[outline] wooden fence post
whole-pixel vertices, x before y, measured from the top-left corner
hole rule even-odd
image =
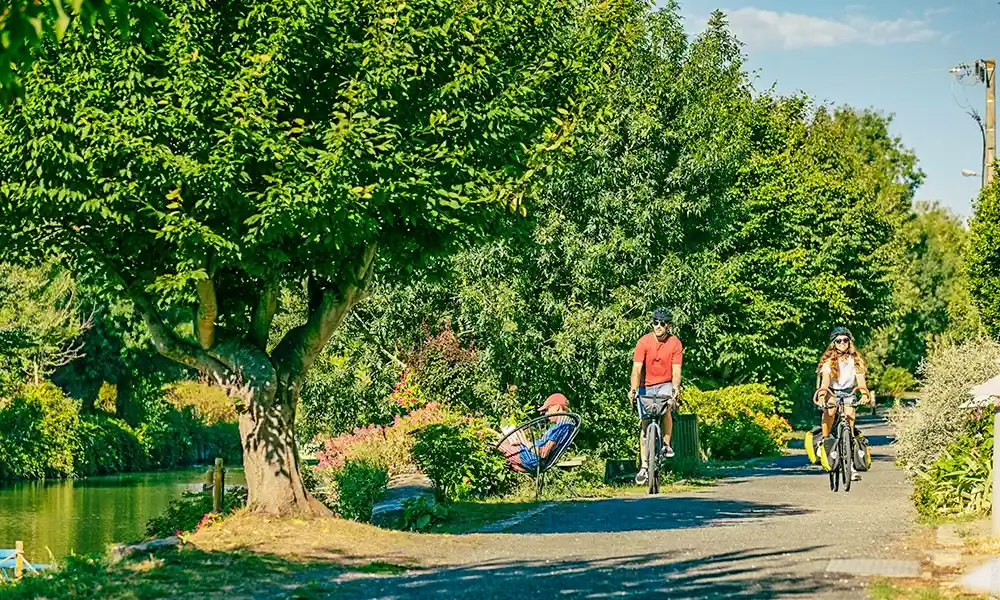
[[[215,463],[213,490],[213,511],[217,514],[221,514],[224,508],[223,504],[224,500],[224,471],[222,458],[216,458]]]
[[[22,540],[17,540],[15,543],[15,580],[20,581],[23,575],[23,553],[24,549]]]

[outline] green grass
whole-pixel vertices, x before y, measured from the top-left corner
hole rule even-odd
[[[373,574],[399,574],[405,572],[411,568],[405,566],[381,561],[374,561],[365,565],[351,566],[346,569],[350,571]]]
[[[375,574],[401,574],[411,567],[380,561],[357,565],[336,564],[327,560],[304,563],[277,556],[243,551],[209,552],[186,547],[179,550],[162,550],[152,557],[135,557],[114,565],[97,555],[70,558],[53,571],[44,575],[26,577],[20,584],[11,586],[0,585],[0,600],[24,600],[42,598],[72,600],[100,598],[104,600],[135,600],[149,598],[187,598],[277,597],[293,600],[310,600],[331,597],[336,585],[329,582],[339,573],[356,572]]]
[[[930,526],[938,526],[948,524],[970,523],[984,518],[989,515],[962,513],[955,513],[957,514],[933,515],[926,515],[918,514],[917,521],[920,524]]]
[[[433,526],[430,531],[436,533],[446,533],[455,534],[470,531],[494,522],[508,518],[520,512],[528,510],[538,506],[541,502],[498,499],[480,502],[460,502],[447,505],[448,509],[448,515],[444,521]]]
[[[934,588],[897,584],[881,581],[876,581],[869,586],[868,591],[873,600],[947,600],[953,597],[946,595]],[[986,596],[978,596],[962,595],[963,600],[986,600]]]

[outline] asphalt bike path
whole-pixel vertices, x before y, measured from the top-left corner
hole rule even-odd
[[[802,450],[732,474],[714,486],[683,494],[558,503],[501,533],[460,536],[463,543],[451,551],[428,544],[428,567],[400,574],[359,578],[338,584],[338,598],[428,598],[439,595],[480,600],[526,596],[538,598],[577,598],[778,599],[795,598],[852,600],[868,598],[863,577],[828,571],[831,559],[860,559],[861,563],[902,557],[887,556],[890,545],[906,534],[915,517],[905,476],[893,463],[890,428],[882,419],[861,417],[858,424],[872,444],[872,468],[847,492],[831,492],[827,472],[809,463]]]

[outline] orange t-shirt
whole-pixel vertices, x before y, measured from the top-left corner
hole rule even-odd
[[[634,352],[634,362],[642,362],[644,366],[644,387],[656,385],[672,381],[672,365],[682,365],[683,348],[679,339],[672,335],[664,342],[660,342],[652,332],[640,338]]]

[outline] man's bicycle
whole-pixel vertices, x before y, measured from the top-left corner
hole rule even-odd
[[[659,490],[660,476],[663,464],[662,432],[660,426],[660,418],[665,415],[667,410],[673,410],[677,404],[676,394],[666,394],[664,395],[641,395],[637,396],[637,402],[642,403],[642,411],[648,421],[645,432],[645,440],[646,446],[643,450],[647,460],[647,485],[649,494],[657,494]]]
[[[850,391],[822,389],[818,390],[814,396],[814,402],[822,393],[825,397],[821,408],[825,410],[831,408],[836,408],[834,423],[831,432],[830,441],[824,439],[821,457],[822,464],[829,472],[831,490],[837,492],[843,482],[844,491],[849,492],[851,488],[853,469],[856,447],[854,432],[843,415],[843,407],[855,405],[859,388],[856,387]],[[833,401],[829,401],[832,395]]]

